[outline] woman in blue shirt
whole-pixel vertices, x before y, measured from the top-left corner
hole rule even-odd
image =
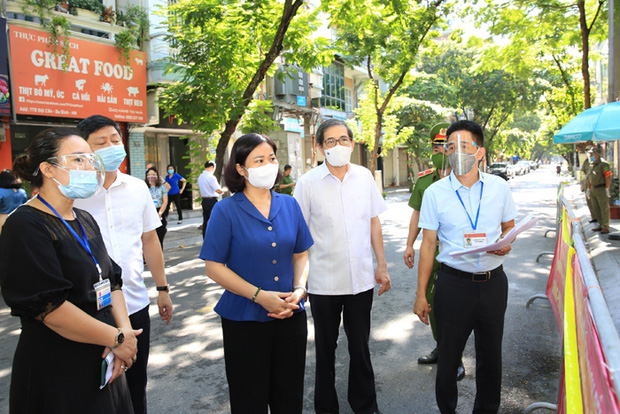
[[[0,231],[9,214],[19,206],[27,201],[27,196],[25,190],[21,189],[21,183],[12,173],[8,168],[0,172]]]
[[[276,145],[270,138],[255,134],[246,134],[235,142],[224,175],[227,186],[234,195],[216,204],[209,221],[200,257],[205,260],[207,275],[225,289],[215,309],[222,319],[225,360],[232,414],[267,413],[268,406],[272,414],[293,414],[302,412],[307,328],[304,300],[308,270],[308,250],[314,242],[295,198],[280,195],[271,190],[280,174],[276,156]]]
[[[171,204],[174,202],[176,209],[178,213],[178,224],[182,224],[182,211],[180,201],[180,194],[182,194],[185,189],[186,185],[186,179],[184,178],[176,172],[176,167],[172,164],[167,166],[167,170],[168,174],[165,178],[166,183],[171,187],[168,191],[168,200],[169,202],[163,216],[167,218]],[[183,187],[179,188],[179,182],[182,182],[182,186]]]

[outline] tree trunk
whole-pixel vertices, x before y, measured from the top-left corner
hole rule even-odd
[[[589,36],[590,30],[587,26],[585,6],[585,0],[579,0],[577,4],[579,11],[579,17],[581,33],[582,47],[582,60],[581,64],[584,92],[584,109],[589,109],[591,105],[590,77],[589,72]]]
[[[232,110],[230,118],[226,123],[224,130],[221,134],[216,150],[216,169],[214,173],[219,182],[222,172],[224,156],[229,142],[253,97],[256,90],[263,80],[268,70],[276,59],[280,54],[283,48],[283,41],[292,20],[303,3],[303,0],[295,0],[293,4],[291,0],[285,0],[282,15],[279,26],[271,46],[264,59],[246,88],[241,99],[240,105]]]

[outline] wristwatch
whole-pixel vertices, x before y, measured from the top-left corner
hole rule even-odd
[[[116,348],[124,342],[124,334],[121,328],[116,328],[118,329],[117,334],[115,338],[115,342],[113,346],[112,345],[112,349]]]
[[[158,291],[162,291],[169,292],[169,285],[164,285],[166,286],[157,286],[156,289]]]

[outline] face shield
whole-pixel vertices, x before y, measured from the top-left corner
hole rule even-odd
[[[450,164],[454,170],[455,175],[464,175],[471,171],[477,163],[476,156],[479,150],[478,144],[470,140],[466,140],[461,137],[461,134],[455,133],[456,138],[451,139],[445,146],[446,151]]]

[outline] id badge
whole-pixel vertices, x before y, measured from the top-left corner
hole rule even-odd
[[[103,279],[103,280],[93,285],[95,289],[96,296],[97,302],[97,310],[100,310],[110,305],[111,305],[111,290],[110,283],[109,279]]]
[[[475,248],[483,246],[487,244],[487,237],[486,233],[464,233],[464,237],[463,246],[466,248]]]

